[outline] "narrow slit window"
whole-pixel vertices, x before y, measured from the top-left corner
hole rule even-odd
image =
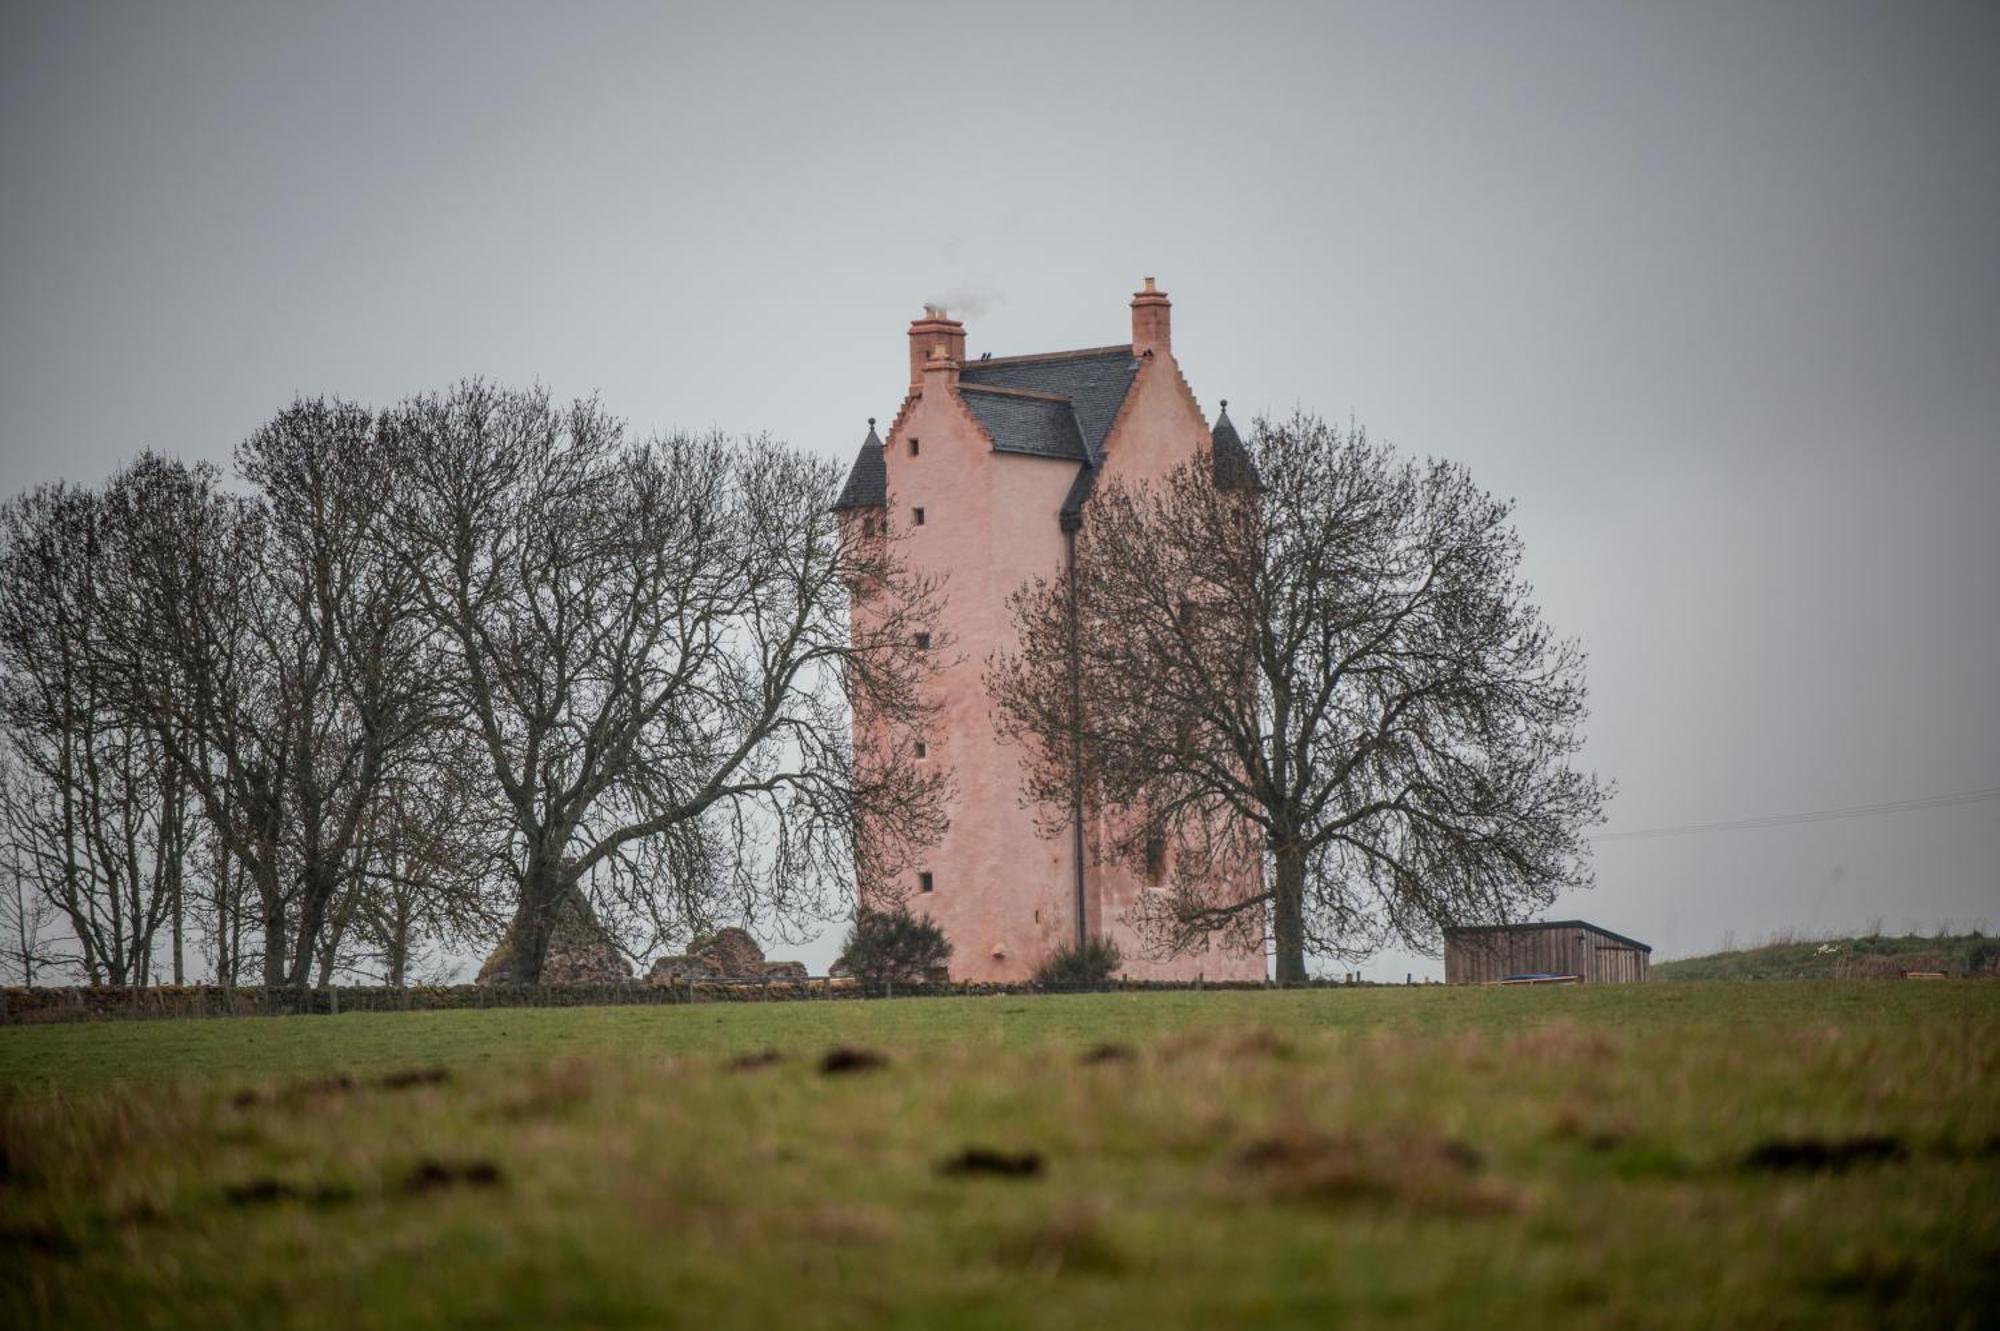
[[[919,759],[923,759],[927,757],[928,751],[927,743],[923,741],[917,741],[915,744],[915,756]]]
[[[915,636],[915,647],[920,650],[929,650],[931,646],[931,634],[927,632],[917,632]]]
[[[933,875],[930,871],[919,872],[919,893],[928,895],[934,891],[934,880]]]
[[[913,517],[914,525],[919,526],[925,525],[925,509],[921,506],[913,508]]]
[[[920,440],[916,437],[911,437],[909,441],[909,456],[916,457],[920,455]]]
[[[866,536],[874,536],[876,533],[876,519],[871,515],[864,517],[863,526],[863,534]]]

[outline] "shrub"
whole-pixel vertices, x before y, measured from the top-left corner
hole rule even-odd
[[[1087,939],[1080,944],[1067,944],[1057,949],[1034,972],[1033,981],[1041,987],[1071,989],[1101,987],[1110,980],[1122,963],[1122,956],[1115,942],[1108,935]]]
[[[928,916],[912,916],[906,904],[899,904],[892,910],[860,910],[847,936],[837,965],[866,984],[920,983],[945,966],[953,950],[940,927]]]
[[[1965,951],[1964,963],[1967,974],[1979,975],[1992,971],[2000,971],[2000,940],[1984,939],[1975,931],[1970,937]]]

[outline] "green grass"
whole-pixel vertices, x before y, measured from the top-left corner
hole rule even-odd
[[[1066,1327],[1287,1325],[1984,1326],[2000,1315],[2000,984],[1726,984],[1524,990],[1443,989],[1121,995],[400,1014],[0,1029],[0,1322],[27,1326],[377,1327],[418,1326]],[[1772,1170],[1753,1164],[1772,1143],[1840,1144],[1881,1139],[1846,1168]],[[937,1166],[969,1145],[1042,1156],[1038,1177],[952,1177]],[[827,1077],[817,1058],[836,1043],[882,1051],[887,1067]],[[447,1080],[390,1089],[390,1073],[434,1066]],[[758,1068],[732,1069],[733,1056],[770,1048],[786,1056]],[[1090,1063],[1082,1053],[1109,1040],[1131,1054]]]
[[[1969,974],[1990,976],[2000,969],[2000,941],[1976,932],[1964,935],[1875,935],[1847,938],[1786,939],[1744,949],[1656,963],[1651,967],[1652,978],[1676,980],[1812,979],[1894,979],[1904,971],[1937,971],[1960,977]]]

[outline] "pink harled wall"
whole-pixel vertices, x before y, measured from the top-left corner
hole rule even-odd
[[[947,574],[944,608],[937,629],[941,668],[933,686],[944,711],[924,761],[949,763],[958,786],[949,829],[921,867],[932,875],[933,892],[920,894],[914,870],[906,886],[911,909],[937,919],[955,945],[950,969],[955,979],[1024,979],[1047,953],[1075,936],[1072,834],[1041,837],[1034,812],[1022,806],[1019,750],[997,743],[983,677],[989,656],[1014,644],[1005,600],[1024,580],[1060,572],[1065,554],[1058,513],[1077,471],[1075,463],[997,452],[957,393],[958,369],[966,354],[963,326],[931,311],[910,328],[910,393],[884,441],[890,529],[901,538],[900,553],[914,568]],[[1201,451],[1208,439],[1206,422],[1171,355],[1168,302],[1149,281],[1133,301],[1134,346],[1143,366],[1105,445],[1105,477],[1156,478]],[[1124,916],[1147,887],[1132,871],[1086,852],[1086,924],[1117,939],[1133,978],[1263,979],[1264,953],[1220,949],[1151,962]],[[1086,840],[1097,846],[1105,829],[1086,826]]]

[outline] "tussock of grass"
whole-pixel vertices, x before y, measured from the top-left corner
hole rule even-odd
[[[534,1325],[756,1327],[1416,1325],[1980,1325],[1999,1309],[2000,986],[1721,985],[1537,992],[1446,990],[1046,998],[1000,1010],[978,1000],[550,1013],[455,1014],[450,1024],[396,1017],[146,1026],[185,1052],[177,1064],[98,1065],[129,1028],[0,1031],[0,1070],[63,1051],[0,1098],[0,1264],[9,1270],[7,1321],[26,1326],[360,1327]],[[289,1026],[317,1041],[259,1040],[260,1061],[231,1044],[256,1026]],[[836,1049],[881,1056],[860,1075],[825,1076],[823,1059]]]

